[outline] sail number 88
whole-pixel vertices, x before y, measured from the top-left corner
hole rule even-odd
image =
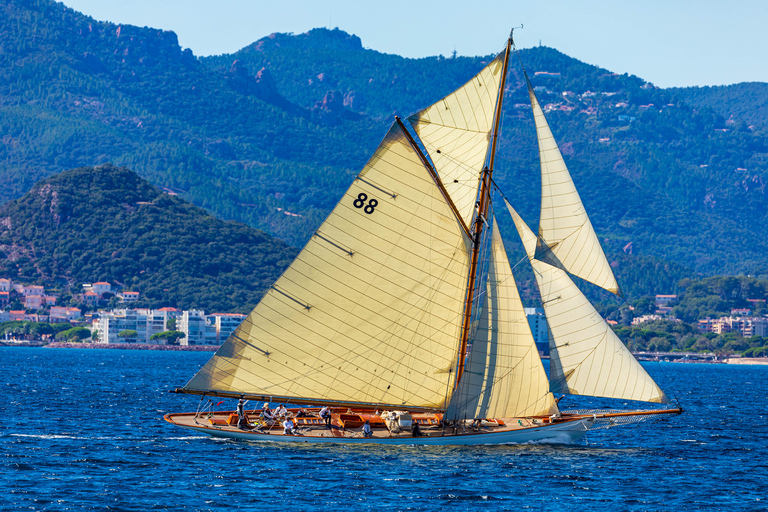
[[[365,202],[368,198],[367,194],[361,192],[353,203],[354,207],[359,209],[362,208],[365,213],[371,215],[374,211],[376,206],[378,206],[378,200],[371,198],[366,206]]]

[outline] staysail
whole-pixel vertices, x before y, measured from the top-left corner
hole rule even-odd
[[[478,183],[488,151],[494,120],[494,115],[504,64],[505,53],[502,52],[466,84],[439,101],[408,118],[430,156],[447,191],[467,225],[471,223],[478,191]]]
[[[184,390],[237,392],[243,394],[416,408],[443,408],[453,386],[468,270],[470,242],[459,222],[398,124],[394,125],[363,170],[322,225],[287,270],[207,364],[190,381]]]
[[[650,402],[669,403],[669,399],[638,362],[569,277],[565,271],[535,258],[537,237],[507,202],[507,206],[518,230],[533,268],[541,295],[550,333],[550,388],[553,392],[626,399]]]
[[[557,267],[605,289],[615,294],[619,294],[619,287],[586,212],[530,82],[526,76],[530,100],[532,105],[538,140],[541,169],[541,185],[542,189],[539,234],[535,255],[536,259]]]
[[[445,417],[450,420],[482,418],[502,418],[549,415],[559,412],[553,396],[549,389],[549,383],[535,344],[517,288],[498,227],[494,221],[493,227],[486,297],[465,369],[458,386],[452,397]]]

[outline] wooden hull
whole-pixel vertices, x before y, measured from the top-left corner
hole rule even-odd
[[[207,424],[202,419],[195,421],[195,414],[170,414],[165,416],[166,421],[180,427],[216,437],[264,442],[362,444],[443,446],[448,445],[492,445],[499,444],[548,443],[567,444],[572,443],[583,437],[595,421],[593,417],[584,417],[555,423],[508,427],[487,428],[476,431],[470,429],[454,433],[448,428],[444,434],[441,430],[426,431],[423,437],[414,437],[409,433],[393,435],[381,431],[375,432],[373,437],[364,438],[352,432],[344,432],[336,428],[329,430],[323,429],[309,432],[302,435],[285,435],[280,428],[265,432],[238,429],[236,426]]]

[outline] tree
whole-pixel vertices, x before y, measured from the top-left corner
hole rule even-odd
[[[166,323],[166,328],[170,331],[175,331],[176,329],[176,318],[169,318]]]
[[[55,338],[60,341],[64,341],[79,342],[87,338],[91,337],[91,331],[85,328],[81,327],[75,327],[58,333]]]
[[[166,344],[173,345],[178,344],[178,340],[185,337],[185,333],[178,331],[166,331],[159,333],[153,334],[150,338],[150,340],[158,342],[164,340]]]
[[[126,341],[135,341],[138,336],[138,332],[135,330],[127,329],[118,333],[118,337]]]

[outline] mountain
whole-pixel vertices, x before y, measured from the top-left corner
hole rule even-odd
[[[699,108],[711,109],[727,120],[731,124],[738,122],[743,122],[749,125],[758,125],[764,128],[768,126],[768,84],[757,82],[748,82],[727,86],[712,86],[679,88],[671,89],[677,96],[693,106]]]
[[[75,293],[82,282],[107,281],[141,293],[141,305],[151,307],[172,306],[186,309],[199,308],[209,311],[249,311],[295,256],[297,251],[283,242],[238,222],[217,220],[207,212],[174,195],[162,192],[127,168],[104,165],[97,167],[84,167],[60,173],[37,184],[27,194],[0,207],[0,275],[24,282],[34,282],[56,287],[69,286]]]
[[[175,192],[220,217],[242,221],[300,247],[323,220],[383,136],[396,113],[405,116],[438,100],[477,72],[492,56],[410,59],[366,49],[359,38],[339,30],[314,29],[305,34],[272,34],[233,54],[199,59],[180,47],[173,32],[99,22],[49,0],[3,0],[0,11],[0,176],[8,186],[0,189],[0,201],[19,197],[41,178],[69,168],[110,162],[130,167],[158,187]],[[659,89],[635,76],[621,75],[578,61],[551,48],[539,47],[518,52],[536,88],[583,200],[627,294],[670,291],[679,277],[731,273],[766,274],[768,229],[765,184],[768,179],[767,128],[741,106],[754,101],[740,85],[723,90],[729,101],[697,90]],[[505,98],[506,108],[495,179],[526,220],[535,226],[539,208],[536,141],[520,64],[515,57]],[[514,239],[512,224],[505,220],[501,230]]]

